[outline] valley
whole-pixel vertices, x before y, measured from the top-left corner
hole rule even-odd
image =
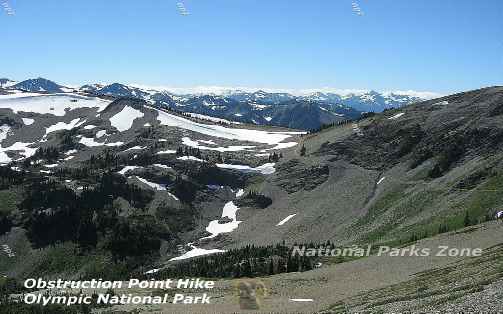
[[[447,96],[331,123],[316,130],[307,131],[235,121],[184,112],[136,97],[116,97],[64,90],[11,92],[0,96],[0,200],[0,240],[5,252],[0,255],[0,274],[13,282],[36,276],[69,280],[100,278],[108,280],[186,278],[208,278],[216,281],[209,305],[119,305],[91,308],[96,313],[139,313],[153,312],[178,313],[236,313],[239,309],[234,284],[249,277],[262,282],[267,289],[259,312],[339,313],[451,309],[501,311],[496,295],[502,279],[501,264],[502,227],[494,218],[503,205],[499,192],[503,190],[503,142],[502,87],[493,87]],[[397,257],[372,255],[348,258],[315,256],[291,258],[291,247],[302,244],[315,249],[323,244],[333,248],[357,246],[426,247],[481,248],[482,256],[455,256]],[[160,291],[128,289],[120,292],[152,296]],[[492,301],[487,304],[472,301],[480,294]],[[173,292],[192,298],[201,296],[182,290]],[[24,292],[13,284],[11,298]],[[471,277],[458,276],[460,270]]]

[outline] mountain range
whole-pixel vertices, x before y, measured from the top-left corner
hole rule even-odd
[[[260,311],[293,313],[406,312],[413,308],[416,313],[445,312],[499,312],[498,294],[503,284],[503,224],[492,220],[503,205],[503,87],[492,87],[455,94],[362,116],[306,133],[268,125],[251,124],[180,111],[180,104],[217,111],[219,106],[231,107],[239,113],[254,100],[237,100],[215,95],[183,96],[122,85],[90,85],[85,93],[82,88],[49,92],[32,82],[23,86],[34,90],[20,92],[14,88],[3,88],[0,97],[0,250],[0,296],[22,297],[22,281],[34,277],[75,280],[101,278],[108,280],[183,278],[214,278],[219,283],[219,301],[196,310],[202,313],[239,313],[235,298],[235,280],[252,277],[267,284],[274,298],[266,299]],[[332,249],[351,247],[433,248],[440,246],[482,248],[482,257],[395,256],[372,256],[292,258],[289,250],[300,243],[312,247],[326,246]],[[284,99],[275,94],[268,106],[280,108],[285,124],[300,115],[319,120],[318,110],[310,111],[320,100]],[[168,313],[194,313],[195,307],[166,304],[154,309]],[[5,313],[22,313],[23,301],[2,304]],[[51,313],[82,313],[81,308],[67,307],[60,312],[50,309]],[[132,313],[129,305],[115,305],[114,310]],[[150,306],[138,304],[140,314],[153,310]],[[108,313],[110,308],[93,307],[95,313]],[[132,293],[127,290],[117,290],[113,293]],[[159,290],[144,290],[150,295]],[[160,97],[165,104],[150,96]]]
[[[387,109],[400,107],[423,99],[414,95],[387,93],[382,93],[371,91],[341,95],[334,93],[313,92],[309,94],[298,96],[287,93],[266,92],[261,90],[253,92],[247,92],[239,90],[229,91],[219,95],[209,93],[203,94],[177,94],[167,91],[148,88],[143,88],[117,83],[107,85],[99,84],[89,84],[76,88],[69,88],[43,78],[27,80],[17,83],[7,79],[2,79],[0,87],[3,93],[16,90],[35,93],[53,93],[74,92],[86,95],[116,97],[127,97],[145,100],[155,106],[169,108],[173,110],[205,116],[243,123],[248,123],[260,125],[270,125],[307,130],[317,129],[321,126],[359,118],[362,112],[381,112]]]

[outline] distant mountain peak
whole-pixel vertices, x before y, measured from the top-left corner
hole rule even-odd
[[[62,86],[50,80],[41,77],[37,77],[39,78],[25,80],[14,85],[12,85],[12,88],[30,92],[40,92],[59,93],[63,92]]]
[[[16,82],[10,79],[6,78],[0,78],[0,87],[8,87],[13,85],[17,83]]]

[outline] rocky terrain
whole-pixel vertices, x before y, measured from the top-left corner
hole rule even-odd
[[[304,136],[295,148],[297,155],[279,161],[275,174],[264,179],[259,190],[273,199],[273,204],[253,217],[253,228],[247,229],[246,225],[232,236],[238,243],[246,239],[257,244],[288,239],[292,242],[324,241],[329,240],[341,243],[394,242],[434,235],[442,228],[449,230],[464,226],[464,222],[475,224],[490,219],[503,205],[496,194],[501,187],[502,135],[503,116],[499,112],[503,96],[501,88],[497,87],[463,93],[395,109],[362,120],[344,124]],[[297,215],[281,228],[274,228],[275,223],[292,213]],[[305,146],[305,155],[301,156],[301,147]]]
[[[494,87],[461,93],[339,122],[310,133],[187,113],[155,101],[139,99],[142,91],[116,86],[88,86],[88,91],[52,92],[49,82],[42,90],[31,82],[23,92],[5,88],[0,100],[0,242],[8,246],[10,254],[0,254],[0,272],[9,278],[20,279],[32,276],[75,278],[102,277],[122,280],[132,277],[198,276],[219,278],[216,301],[211,307],[144,307],[140,312],[157,311],[197,313],[237,313],[232,278],[262,277],[271,291],[261,312],[308,313],[438,311],[499,311],[498,288],[501,284],[501,225],[493,221],[502,204],[503,87]],[[293,244],[323,245],[328,242],[336,246],[364,245],[406,247],[414,244],[427,247],[442,245],[484,248],[484,255],[474,258],[398,258],[374,256],[353,260],[313,259],[292,261],[285,254]],[[275,95],[268,100],[272,106],[280,106],[286,95]],[[131,306],[119,306],[112,310],[133,312]],[[496,302],[494,306],[473,302],[482,299]],[[250,99],[241,94],[236,102]],[[108,87],[108,94],[97,92]],[[296,302],[297,298],[313,301]],[[200,96],[209,103],[209,96]]]

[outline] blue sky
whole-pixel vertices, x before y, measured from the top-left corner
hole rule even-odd
[[[365,15],[359,16],[352,11],[352,0],[254,0],[94,0],[78,1],[56,0],[0,0],[9,4],[15,13],[12,17],[0,11],[0,75],[18,80],[41,76],[63,83],[74,84],[93,82],[119,82],[182,87],[203,85],[260,87],[296,89],[330,87],[343,89],[408,90],[433,91],[443,93],[503,84],[503,0],[355,0]],[[177,2],[183,2],[190,15],[182,17],[177,8]]]

